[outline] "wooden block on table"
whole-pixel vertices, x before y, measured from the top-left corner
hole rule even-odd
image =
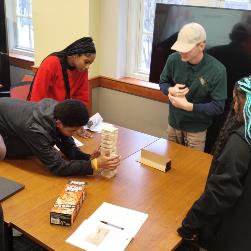
[[[150,151],[145,149],[143,149],[141,150],[141,154],[140,163],[141,163],[148,166],[152,167],[161,171],[166,172],[171,169],[171,160],[165,157]]]

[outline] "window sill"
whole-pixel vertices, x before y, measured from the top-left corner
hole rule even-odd
[[[94,78],[90,80],[90,85],[91,89],[98,87],[101,87],[109,89],[115,90],[142,97],[161,102],[165,102],[165,104],[168,100],[168,97],[161,92],[158,85],[153,83],[148,82],[132,78],[127,77],[119,79],[114,79],[101,76],[100,77]]]
[[[90,90],[90,101],[92,96],[91,92],[93,88],[101,87],[118,91],[126,93],[137,96],[142,97],[161,102],[167,103],[168,99],[168,97],[162,93],[159,89],[159,87],[157,84],[129,77],[119,78],[121,79],[115,79],[102,76],[98,76],[93,78],[89,80]],[[32,69],[32,70],[35,75],[37,68],[32,66],[28,69]]]
[[[15,53],[11,53],[10,51],[9,56],[10,65],[11,65],[25,69],[30,70],[31,70],[31,68],[34,64],[34,58],[32,57],[22,55]]]

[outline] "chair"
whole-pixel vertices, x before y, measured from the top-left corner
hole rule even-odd
[[[23,100],[26,100],[29,93],[30,87],[31,84],[34,76],[32,75],[25,75],[22,80],[22,81],[12,86],[10,90],[10,95],[11,97]]]

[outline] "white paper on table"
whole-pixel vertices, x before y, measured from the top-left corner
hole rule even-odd
[[[103,119],[99,113],[94,114],[92,117],[90,117],[88,122],[87,125],[84,126],[84,129],[89,129],[90,131],[97,132],[101,132],[102,128],[102,125]]]
[[[83,143],[74,137],[72,137],[77,147],[80,147],[84,145]]]
[[[147,218],[148,216],[147,214],[137,211],[105,202],[88,218],[92,220],[102,221],[100,220],[105,221],[120,227],[124,228],[126,232],[127,232],[133,237],[135,236]]]
[[[124,250],[131,240],[137,233],[147,218],[148,216],[147,214],[108,203],[104,202],[89,218],[82,223],[79,227],[66,241],[71,244],[87,250],[88,251],[120,251]],[[110,223],[111,225],[104,224],[100,221],[104,221]],[[96,244],[92,243],[97,240]],[[118,227],[111,226],[113,225]],[[99,236],[101,233],[101,237]]]
[[[103,127],[102,126],[103,122],[100,122],[99,124],[94,127],[90,128],[88,126],[84,126],[84,129],[89,129],[90,131],[100,133],[101,132]]]
[[[84,145],[84,144],[74,137],[72,137],[77,147],[80,147]],[[54,147],[57,151],[61,151],[60,150],[55,144]]]
[[[91,129],[90,130],[94,132],[101,133],[102,129],[106,127],[114,127],[114,125],[109,123],[104,122],[100,122],[100,123]],[[84,129],[86,129],[89,127],[85,126]]]
[[[88,123],[82,128],[87,129],[88,129],[93,132],[101,133],[102,129],[107,126],[114,126],[111,124],[103,122],[103,119],[99,113],[94,114],[91,118],[90,116]]]
[[[123,230],[111,227],[100,222],[95,220],[93,221],[88,219],[83,222],[78,228],[66,241],[67,242],[73,245],[88,251],[123,251],[128,245],[132,238]]]

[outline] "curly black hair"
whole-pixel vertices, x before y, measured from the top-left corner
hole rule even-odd
[[[214,147],[212,151],[214,158],[217,158],[220,154],[224,147],[226,143],[230,133],[234,130],[238,129],[240,126],[244,124],[244,122],[237,119],[241,112],[242,114],[243,112],[240,106],[240,96],[245,97],[246,93],[241,89],[239,85],[239,81],[235,84],[234,91],[235,95],[235,99],[238,101],[237,114],[235,112],[233,106],[234,108],[234,101],[232,101],[231,108],[228,114],[227,118],[221,131],[216,142]]]

